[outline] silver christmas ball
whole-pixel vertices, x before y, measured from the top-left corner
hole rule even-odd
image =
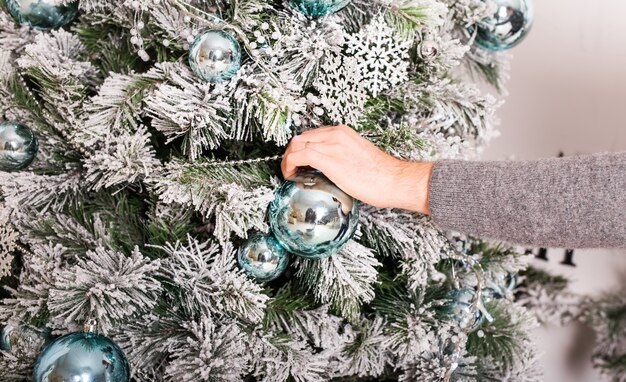
[[[33,382],[72,382],[76,381],[85,382],[128,382],[130,378],[130,371],[128,362],[123,352],[115,343],[105,336],[93,333],[76,332],[63,336],[50,343],[42,352],[36,362],[33,373]]]
[[[73,1],[61,0],[5,0],[6,5],[8,10],[16,21],[21,24],[27,25],[44,30],[60,28],[74,20],[78,13],[78,0]]]
[[[298,174],[295,178],[284,182],[278,189],[274,199],[270,205],[270,226],[277,240],[290,252],[309,259],[318,259],[330,256],[338,251],[346,242],[352,238],[357,229],[359,216],[358,202],[353,198],[342,191],[319,171],[307,171]]]
[[[289,261],[289,256],[287,252],[273,236],[262,234],[256,234],[249,239],[246,243],[239,248],[238,255],[238,262],[247,274],[256,280],[261,282],[265,282],[273,280],[277,278],[284,272],[288,265]]]
[[[0,333],[0,350],[12,353],[18,353],[22,350],[21,347],[26,347],[30,349],[39,348],[50,339],[51,334],[49,330],[36,328],[29,325],[24,325],[16,326],[8,325],[1,328]]]
[[[26,168],[35,158],[38,151],[38,142],[36,137],[33,133],[31,129],[21,124],[14,122],[4,122],[0,124],[0,171],[16,171]]]
[[[439,47],[435,42],[426,40],[428,41],[422,41],[418,46],[418,55],[422,60],[427,61],[434,59],[438,55],[438,51]]]
[[[240,68],[241,64],[241,49],[237,40],[231,35],[224,31],[218,30],[208,30],[198,35],[192,43],[189,49],[189,60],[190,66],[195,74],[204,79],[213,83],[217,83],[228,80],[234,76]]]
[[[482,0],[495,5],[495,11],[492,16],[477,24],[476,43],[483,48],[493,51],[500,51],[509,49],[520,43],[525,37],[533,25],[534,11],[532,0]]]

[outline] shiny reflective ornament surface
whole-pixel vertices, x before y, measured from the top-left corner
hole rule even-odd
[[[319,17],[327,15],[334,13],[338,11],[350,3],[351,0],[290,0],[289,2],[291,6],[304,14],[308,16],[315,17]]]
[[[55,340],[46,347],[38,358],[33,371],[33,382],[50,382],[54,381],[65,382],[75,381],[86,382],[128,382],[130,378],[130,371],[128,361],[120,348],[108,338],[99,334],[78,332],[66,335]]]
[[[237,40],[232,36],[226,32],[219,30],[208,30],[198,35],[192,43],[189,49],[189,62],[193,72],[201,78],[213,83],[217,83],[228,80],[234,76],[240,68],[241,64],[241,49]]]
[[[32,163],[38,151],[38,141],[31,129],[24,125],[14,122],[4,122],[0,124],[0,171],[15,171],[23,169]]]
[[[287,252],[273,236],[262,234],[256,234],[239,248],[238,255],[238,261],[242,269],[250,276],[256,280],[261,282],[265,282],[273,280],[277,278],[284,272],[288,265],[289,261],[289,256]]]
[[[318,259],[330,256],[338,251],[349,240],[353,237],[358,225],[359,213],[357,201],[342,191],[320,172],[316,171],[307,171],[300,173],[293,179],[284,182],[278,189],[274,199],[270,205],[270,225],[276,239],[290,252],[309,259]]]
[[[75,19],[78,13],[78,0],[74,1],[54,0],[5,0],[6,5],[8,10],[16,21],[23,25],[29,25],[36,28],[46,30],[59,28],[69,23]]]
[[[498,51],[509,49],[515,46],[523,40],[531,28],[533,22],[534,10],[532,0],[483,0],[496,4],[496,10],[493,15],[477,24],[476,39],[476,43],[480,46],[489,50]]]
[[[438,46],[435,42],[431,41],[422,41],[418,46],[417,51],[418,49],[418,55],[422,60],[426,61],[433,60],[438,54]]]
[[[467,288],[454,290],[449,293],[448,297],[451,302],[449,306],[449,313],[454,320],[458,323],[461,329],[465,330],[474,331],[482,324],[483,318],[483,314],[477,306],[472,307],[472,302],[476,295],[475,289]]]
[[[16,346],[21,346],[25,345],[29,348],[38,348],[50,339],[50,332],[47,330],[43,330],[27,325],[22,325],[18,327],[9,325],[1,328],[0,331],[0,350],[13,353],[15,352],[19,352],[19,349],[15,349]]]

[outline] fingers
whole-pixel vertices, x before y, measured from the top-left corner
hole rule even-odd
[[[285,153],[280,167],[286,180],[292,177],[297,173],[299,167],[310,166],[323,172],[330,167],[332,159],[337,153],[346,152],[346,146],[356,138],[361,138],[359,134],[347,126],[341,125],[339,126],[326,126],[306,131],[292,139]]]
[[[298,138],[308,141],[315,142],[344,142],[361,137],[358,133],[349,127],[344,125],[340,125],[338,126],[327,126],[305,131]]]
[[[293,151],[285,155],[281,164],[281,168],[284,178],[287,179],[292,178],[298,171],[299,167],[309,166],[324,172],[324,170],[327,166],[328,157],[322,153],[308,147],[298,151]]]

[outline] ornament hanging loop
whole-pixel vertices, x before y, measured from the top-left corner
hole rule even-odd
[[[83,326],[83,332],[86,333],[98,334],[98,324],[97,320],[93,318],[88,318],[85,322]]]

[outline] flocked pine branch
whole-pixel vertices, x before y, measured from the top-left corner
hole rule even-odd
[[[132,318],[151,310],[156,304],[162,286],[155,278],[160,265],[159,260],[150,261],[136,248],[130,256],[100,247],[92,251],[88,251],[83,258],[78,258],[76,264],[55,272],[54,286],[50,290],[48,305],[53,325],[60,328],[72,327],[76,323],[91,318],[97,319],[101,331],[106,333],[119,321]]]
[[[248,279],[242,271],[235,268],[235,260],[232,246],[227,243],[221,248],[216,244],[209,242],[202,243],[192,238],[188,238],[188,245],[184,246],[179,243],[173,244],[168,244],[162,248],[169,256],[163,263],[162,271],[166,279],[165,283],[175,290],[176,298],[180,300],[183,308],[188,311],[209,316],[236,318],[246,322],[257,323],[261,321],[269,297],[262,293],[261,286]]]
[[[380,264],[370,249],[355,242],[348,242],[340,252],[333,256],[319,261],[298,259],[297,264],[298,270],[297,275],[301,281],[313,294],[319,303],[330,303],[332,308],[346,318],[353,320],[357,318],[362,304],[372,301],[374,297],[374,285],[377,279],[377,273],[376,269]]]

